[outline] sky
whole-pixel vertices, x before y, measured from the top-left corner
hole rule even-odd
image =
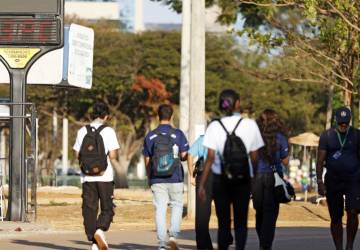
[[[143,6],[144,22],[147,23],[181,23],[181,14],[177,14],[177,13],[169,9],[169,8],[170,7],[165,5],[160,2],[155,2],[148,0],[143,0]]]

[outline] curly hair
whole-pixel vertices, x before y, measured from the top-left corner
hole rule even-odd
[[[278,115],[274,110],[270,109],[265,109],[261,114],[257,120],[258,125],[265,144],[265,146],[260,149],[260,157],[266,160],[269,164],[274,164],[276,160],[276,153],[278,148],[277,141],[277,133],[281,133],[287,137],[287,131],[283,124]]]

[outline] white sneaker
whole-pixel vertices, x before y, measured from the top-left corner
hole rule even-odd
[[[108,250],[108,245],[106,241],[104,231],[100,229],[97,229],[94,235],[94,237],[100,250]]]
[[[91,247],[91,250],[99,250],[99,249],[96,243],[93,243]]]
[[[170,237],[168,243],[168,244],[170,248],[170,250],[179,250],[176,240],[174,237]]]

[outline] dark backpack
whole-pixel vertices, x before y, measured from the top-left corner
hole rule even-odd
[[[179,152],[174,152],[173,146],[179,147],[175,143],[173,138],[170,136],[176,131],[171,128],[166,134],[156,131],[155,134],[157,135],[154,139],[153,154],[151,158],[151,165],[152,173],[153,177],[168,177],[172,176],[176,168],[180,165]]]
[[[242,117],[238,122],[235,127],[231,133],[228,132],[223,124],[220,119],[216,120],[221,124],[227,135],[222,156],[220,155],[221,160],[222,174],[229,180],[247,180],[250,178],[249,163],[248,153],[244,144],[240,137],[239,137],[234,133],[242,120]]]
[[[86,126],[87,132],[82,142],[79,154],[79,161],[81,170],[85,175],[94,176],[99,176],[103,175],[107,167],[107,154],[105,150],[103,139],[100,133],[107,125],[102,125],[97,129],[88,125]]]

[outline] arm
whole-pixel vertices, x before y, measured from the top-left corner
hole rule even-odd
[[[187,151],[183,151],[185,152],[181,152],[180,155],[180,160],[182,161],[186,161],[188,157],[188,155]]]
[[[145,166],[147,177],[150,178],[150,157],[146,156],[144,156]]]
[[[79,152],[77,151],[75,151],[76,159],[80,160],[79,159]]]
[[[187,160],[188,170],[189,176],[192,177],[193,175],[193,170],[194,172],[193,165],[193,156],[190,154],[188,154]]]
[[[257,172],[258,156],[258,150],[254,150],[256,151],[251,151],[249,155],[250,155],[250,159],[252,164],[254,176],[255,176]]]
[[[108,153],[109,159],[110,161],[115,170],[120,169],[121,167],[119,162],[117,158],[118,158],[118,156],[117,151],[119,150],[113,150],[109,151],[109,155]]]
[[[205,163],[204,170],[202,174],[199,186],[199,196],[201,200],[205,201],[206,197],[206,193],[204,187],[204,186],[206,182],[210,171],[211,171],[211,167],[215,159],[215,150],[208,148],[208,155]]]
[[[318,153],[318,158],[316,168],[317,181],[318,187],[318,191],[319,195],[324,196],[326,193],[325,186],[322,178],[323,172],[324,162],[326,158],[327,152],[324,150],[319,150]]]
[[[289,158],[291,157],[288,156],[286,157],[285,158],[281,160],[281,162],[286,168],[289,164]]]
[[[322,181],[323,170],[324,162],[326,158],[327,152],[324,150],[319,150],[318,153],[318,158],[316,166],[316,168],[317,182],[321,181],[322,183],[323,179]]]

